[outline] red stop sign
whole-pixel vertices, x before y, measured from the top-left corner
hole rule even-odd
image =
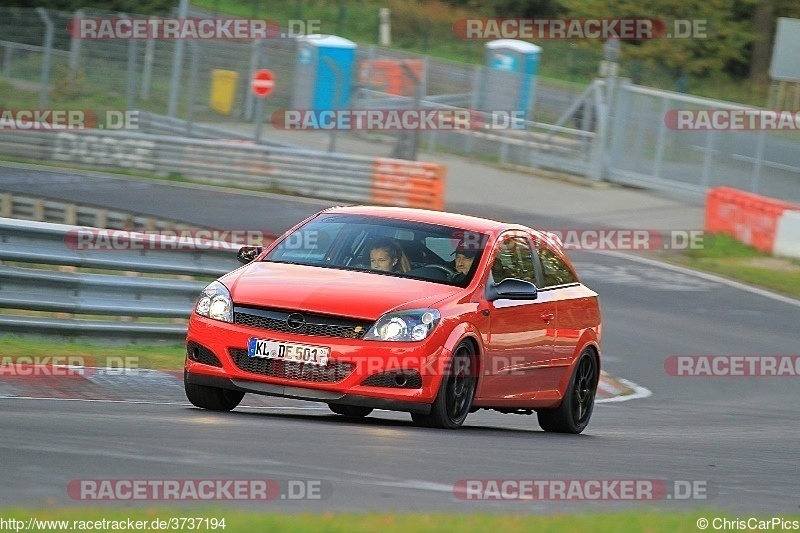
[[[271,70],[263,69],[256,72],[251,81],[251,87],[254,94],[259,97],[266,97],[273,91],[274,85],[274,76]]]

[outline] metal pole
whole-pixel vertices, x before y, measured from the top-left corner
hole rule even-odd
[[[178,94],[180,90],[180,79],[182,67],[185,41],[182,39],[178,39],[175,48],[173,58],[169,98],[168,100],[167,115],[170,117],[175,117],[176,113]],[[185,19],[188,12],[189,0],[180,0],[178,14],[178,18]]]
[[[261,41],[256,39],[252,41],[252,45],[250,59],[249,71],[248,75],[252,77],[259,68],[261,52],[260,48],[261,46]],[[253,119],[253,108],[256,103],[254,99],[256,98],[254,94],[248,90],[245,95],[244,110],[244,119],[249,120]]]
[[[422,110],[423,91],[425,91],[424,83],[404,61],[400,64],[415,85],[413,107],[418,111]],[[412,131],[410,151],[407,155],[409,160],[416,160],[419,145],[420,129],[418,128]]]
[[[766,134],[766,130],[762,129],[757,133],[757,140],[754,165],[751,182],[751,192],[758,193],[759,189],[762,165],[763,165]]]
[[[48,105],[48,96],[50,73],[50,64],[53,40],[54,29],[53,24],[44,8],[38,6],[37,12],[44,23],[46,28],[43,56],[39,102],[40,109],[45,109]]]
[[[77,72],[79,67],[80,49],[82,40],[73,36],[70,41],[69,72],[68,80],[70,84],[74,83],[77,78]],[[77,10],[74,15],[74,20],[78,20],[82,19],[84,14],[82,10]]]
[[[190,78],[187,98],[188,98],[187,116],[186,123],[186,135],[191,137],[193,116],[199,67],[199,54],[200,56],[199,44],[195,41],[190,41],[191,62],[190,63]]]
[[[154,59],[154,53],[155,39],[147,39],[145,45],[144,63],[143,66],[142,80],[140,93],[142,100],[148,100],[149,98],[150,89],[152,74],[152,70]]]
[[[136,39],[130,39],[128,46],[127,71],[127,91],[126,95],[127,105],[127,109],[131,110],[135,108],[136,88],[136,60],[138,44]],[[127,15],[120,15],[123,16],[127,18]]]
[[[256,143],[260,143],[262,133],[263,119],[265,104],[265,97],[256,97],[256,102],[255,119],[256,127],[255,132],[254,139]]]

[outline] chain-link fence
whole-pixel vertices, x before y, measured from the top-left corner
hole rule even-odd
[[[413,158],[419,147],[475,156],[502,163],[553,169],[589,177],[701,194],[707,187],[723,184],[796,201],[800,199],[800,140],[795,132],[730,132],[675,131],[665,127],[664,114],[672,108],[727,108],[735,105],[623,83],[615,92],[602,78],[589,85],[507,72],[501,74],[484,64],[488,58],[481,42],[453,43],[454,56],[462,46],[464,57],[474,62],[450,61],[391,48],[358,45],[353,64],[348,106],[357,109],[464,109],[486,111],[486,95],[490,93],[496,109],[527,111],[519,128],[410,132],[406,131],[352,132],[347,134],[377,136],[387,141],[386,156]],[[207,125],[225,123],[251,133],[258,105],[249,82],[257,69],[270,68],[277,78],[272,94],[264,102],[266,121],[274,111],[289,109],[311,81],[299,73],[299,44],[293,37],[258,40],[96,40],[71,38],[66,29],[73,17],[117,17],[123,15],[92,10],[70,13],[30,9],[0,8],[0,109],[49,108],[139,109]],[[600,51],[566,42],[544,42],[539,72],[555,72],[573,79],[589,79],[601,60]],[[222,111],[210,103],[220,90],[214,84],[220,72],[229,74],[228,108]],[[636,65],[624,64],[621,72],[637,81],[654,77],[636,71]],[[351,27],[353,12],[335,15],[339,29]],[[519,99],[522,84],[529,84],[530,108]],[[377,24],[377,13],[372,21],[358,21],[362,32],[366,24]],[[273,134],[268,127],[263,136],[270,141]],[[210,16],[200,11],[190,16]],[[256,12],[241,16],[265,16]]]

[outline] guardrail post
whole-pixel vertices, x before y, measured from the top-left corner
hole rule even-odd
[[[13,206],[12,201],[13,203],[12,193],[2,193],[2,196],[0,196],[0,217],[11,218],[12,216]]]
[[[68,204],[65,206],[63,223],[70,225],[77,225],[77,204]]]
[[[36,10],[45,25],[45,37],[43,47],[43,56],[40,85],[39,108],[44,109],[48,107],[48,95],[50,76],[50,66],[53,40],[54,26],[48,15],[46,10],[39,6]]]
[[[40,199],[35,199],[32,206],[32,214],[33,220],[38,221],[44,221],[44,201]]]
[[[101,209],[96,212],[94,226],[98,228],[107,228],[107,223],[108,211],[104,209]]]

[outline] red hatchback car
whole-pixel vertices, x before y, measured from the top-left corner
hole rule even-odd
[[[581,283],[555,236],[522,226],[462,215],[404,208],[354,206],[327,209],[302,222],[264,249],[245,246],[238,255],[246,265],[218,279],[203,290],[189,323],[184,377],[187,397],[196,407],[224,411],[237,407],[245,392],[325,402],[334,413],[351,417],[367,416],[374,408],[410,412],[415,424],[447,428],[460,427],[469,413],[481,409],[524,414],[537,413],[540,426],[547,431],[580,433],[591,418],[600,370],[601,318],[597,294]]]

